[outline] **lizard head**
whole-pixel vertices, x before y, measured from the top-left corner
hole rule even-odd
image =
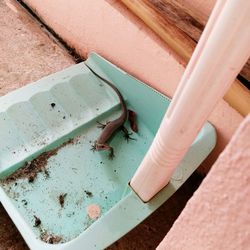
[[[95,149],[99,151],[105,150],[109,150],[110,149],[109,145],[105,144],[100,144],[96,142],[95,145]]]

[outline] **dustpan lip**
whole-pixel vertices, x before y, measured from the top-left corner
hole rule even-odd
[[[90,52],[88,55],[88,59],[85,61],[83,62],[90,66],[92,60],[101,60],[106,63],[110,66],[116,69],[121,73],[128,76],[139,83],[140,84],[148,88],[152,91],[159,95],[161,97],[169,102],[171,101],[171,98],[166,95],[165,95],[156,89],[145,83],[139,80],[135,77],[132,75],[131,75],[116,65],[106,59],[97,53],[95,52]],[[101,67],[97,67],[100,71],[101,69]],[[96,66],[96,64],[94,65]],[[102,72],[103,74],[103,71]]]

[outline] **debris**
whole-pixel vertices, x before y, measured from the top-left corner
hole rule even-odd
[[[37,227],[41,225],[41,221],[39,217],[38,219],[38,217],[34,215],[35,220],[34,227]]]
[[[43,241],[50,244],[55,244],[59,243],[62,239],[62,237],[50,234],[46,231],[44,232],[42,232],[40,237],[42,241]]]
[[[93,193],[89,191],[85,190],[84,189],[85,194],[89,197],[93,197]]]
[[[22,201],[25,207],[28,203],[25,199],[24,199]]]
[[[88,216],[91,218],[89,219],[96,219],[100,216],[101,210],[99,206],[95,204],[92,204],[90,205],[86,208]]]
[[[48,176],[49,178],[49,173],[46,169],[46,168],[49,158],[57,154],[58,150],[67,145],[67,144],[71,144],[75,141],[73,139],[69,139],[69,140],[63,143],[63,144],[56,148],[46,152],[44,152],[41,154],[36,158],[31,161],[25,162],[24,166],[20,168],[12,174],[6,178],[2,180],[2,184],[3,183],[7,184],[12,182],[16,182],[16,180],[24,178],[27,178],[29,183],[33,183],[35,180],[39,172],[44,172],[47,178]]]
[[[54,103],[52,103],[50,104],[53,109],[56,105],[55,103]]]
[[[44,173],[47,179],[49,177],[49,173],[47,169],[46,170],[45,168]]]
[[[34,182],[35,176],[36,178],[37,173],[30,173],[30,176],[28,178],[28,182],[30,183]]]
[[[67,193],[63,194],[61,194],[58,199],[59,199],[59,202],[62,208],[64,207],[65,198],[67,195]]]

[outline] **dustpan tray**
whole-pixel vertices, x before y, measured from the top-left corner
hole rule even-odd
[[[8,182],[2,181],[0,192],[1,201],[29,245],[33,249],[43,249],[50,247],[61,249],[82,249],[82,243],[88,249],[101,249],[107,246],[127,232],[144,219],[165,201],[186,180],[212,149],[215,143],[215,131],[209,123],[205,125],[172,179],[170,184],[149,203],[145,204],[127,187],[127,183],[133,175],[147,151],[158,128],[169,102],[167,98],[120,70],[96,54],[91,54],[87,63],[106,78],[112,80],[121,91],[130,109],[134,110],[138,115],[138,121],[139,133],[132,136],[137,140],[125,141],[121,132],[117,133],[110,143],[116,152],[114,160],[109,160],[106,152],[91,152],[91,145],[101,132],[97,127],[96,121],[105,122],[118,116],[120,112],[118,99],[111,89],[92,75],[83,63],[71,67],[63,71],[47,77],[5,96],[0,99],[0,138],[3,143],[0,146],[0,175],[3,179],[40,155],[44,152],[56,152],[48,156],[44,165],[33,181],[29,182],[29,178],[21,175]],[[93,203],[100,208],[100,218],[92,219],[87,215],[87,207]],[[59,244],[51,245],[42,241],[45,233],[61,238]],[[35,227],[35,216],[41,220],[41,226]],[[64,204],[60,204],[59,195],[65,195]]]
[[[51,234],[62,238],[61,242],[72,240],[91,225],[96,220],[90,218],[87,214],[87,209],[88,205],[95,204],[101,208],[101,214],[104,214],[120,200],[124,194],[126,185],[129,181],[143,157],[146,149],[152,140],[152,135],[143,124],[140,124],[140,135],[132,135],[137,141],[132,141],[126,142],[121,132],[116,135],[111,143],[115,150],[115,156],[113,160],[109,160],[106,152],[94,152],[90,151],[92,143],[101,130],[96,127],[96,122],[94,121],[81,128],[79,132],[67,143],[57,151],[56,155],[52,155],[45,166],[46,172],[42,170],[32,182],[29,182],[29,178],[25,176],[17,177],[14,178],[3,182],[3,189],[11,199],[38,238],[42,237],[43,233],[46,231]],[[113,119],[119,115],[119,111],[106,112],[100,121],[103,122]],[[33,227],[35,220],[35,216],[41,219],[41,226],[37,227]],[[59,196],[66,194],[63,207],[60,203]]]

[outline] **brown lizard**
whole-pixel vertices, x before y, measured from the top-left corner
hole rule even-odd
[[[106,150],[110,150],[109,157],[111,160],[114,156],[114,149],[110,146],[109,146],[107,142],[118,129],[120,129],[124,132],[124,136],[126,140],[133,139],[133,140],[135,139],[130,137],[131,133],[129,133],[127,129],[123,126],[127,118],[127,113],[128,113],[127,109],[126,104],[123,97],[120,92],[115,85],[98,74],[91,68],[86,64],[85,64],[92,73],[107,84],[115,91],[119,98],[121,109],[121,115],[116,119],[105,124],[102,124],[98,122],[99,123],[99,127],[103,129],[102,133],[101,134],[92,147],[92,150],[98,150],[96,151]]]

